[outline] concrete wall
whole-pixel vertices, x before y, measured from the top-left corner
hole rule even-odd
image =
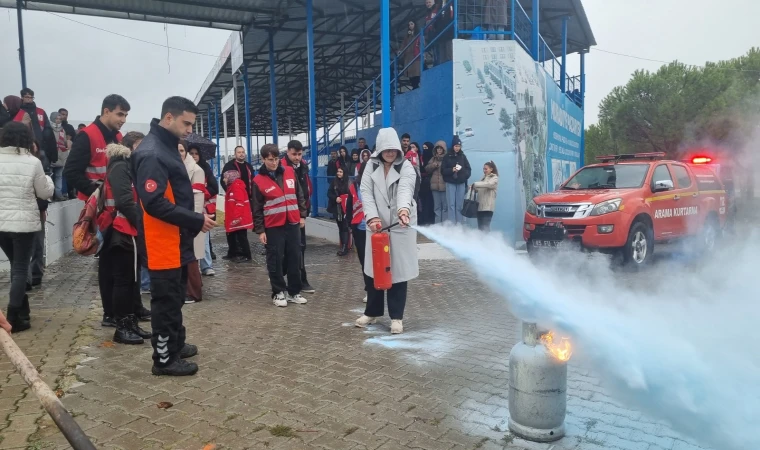
[[[72,232],[73,226],[76,222],[85,202],[78,200],[70,200],[65,202],[61,202],[51,203],[48,209],[48,217],[46,227],[45,252],[45,260],[47,266],[68,253],[72,250]],[[10,266],[8,259],[4,253],[0,250],[0,271],[10,271]]]

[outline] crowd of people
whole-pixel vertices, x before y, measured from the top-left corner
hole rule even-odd
[[[28,291],[41,284],[46,204],[69,185],[80,200],[97,199],[98,277],[103,310],[102,326],[115,328],[113,342],[136,346],[150,339],[154,351],[152,372],[156,375],[193,375],[199,368],[187,360],[198,353],[197,347],[187,342],[181,307],[202,300],[202,276],[214,276],[210,231],[217,225],[215,207],[219,186],[209,164],[201,158],[200,149],[185,140],[194,125],[198,108],[188,99],[173,96],[163,103],[160,117],[152,121],[147,135],[138,132],[120,133],[132,107],[125,98],[115,94],[105,97],[95,121],[73,132],[60,112],[49,120],[27,88],[17,110],[18,101],[4,102],[5,120],[0,131],[0,194],[8,203],[0,214],[0,246],[12,264],[8,318],[0,317],[0,326],[16,333],[32,327]],[[386,297],[393,333],[401,333],[408,281],[418,276],[416,232],[411,225],[436,223],[446,220],[461,224],[460,206],[472,171],[456,135],[448,152],[444,142],[416,144],[407,133],[399,137],[393,128],[380,129],[373,151],[362,137],[351,157],[345,147],[332,154],[326,170],[334,178],[329,190],[330,209],[338,222],[341,238],[340,255],[346,255],[354,241],[364,277],[366,311],[355,323],[363,328],[383,316]],[[257,173],[247,161],[244,147],[235,148],[235,159],[225,164],[220,182],[225,196],[225,225],[228,247],[225,259],[242,265],[253,261],[247,231],[252,230],[264,246],[273,306],[308,303],[303,293],[315,293],[305,273],[306,219],[310,210],[312,186],[301,142],[292,140],[283,158],[276,144],[265,144],[259,151],[263,163]],[[387,229],[392,247],[392,286],[386,291],[375,288],[370,241],[366,235]],[[471,186],[494,197],[498,181],[495,164],[488,162],[483,180]],[[150,310],[143,305],[141,293],[151,295]],[[58,146],[57,129],[63,134],[65,145]],[[33,268],[39,247],[39,273]],[[146,331],[141,324],[150,321],[152,330]],[[61,184],[54,181],[56,171],[62,176]]]

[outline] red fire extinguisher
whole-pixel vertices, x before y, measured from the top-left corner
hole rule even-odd
[[[374,288],[378,290],[387,290],[391,288],[392,284],[390,245],[390,239],[388,231],[399,223],[395,223],[375,233],[371,237],[371,247],[373,262]]]

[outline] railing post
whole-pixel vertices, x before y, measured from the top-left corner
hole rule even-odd
[[[390,31],[391,22],[390,21],[390,0],[381,0],[381,47],[380,51],[381,59],[381,72],[382,120],[382,125],[385,129],[391,125],[391,78]]]
[[[458,4],[458,0],[452,0],[453,24],[454,39],[458,39],[458,11],[459,13]]]
[[[215,118],[215,133],[217,148],[216,166],[217,178],[221,177],[220,153],[220,147],[219,124],[219,101],[220,100],[216,99],[214,108]]]
[[[314,35],[313,12],[313,0],[306,0],[307,32],[308,73],[309,109],[310,162],[310,176],[312,183],[311,203],[312,215],[314,217],[318,216],[318,186],[319,182],[318,175],[318,157],[316,133],[316,104],[315,81],[314,52]]]
[[[567,16],[562,18],[562,40],[561,73],[560,88],[562,93],[566,93],[566,74],[567,44],[568,22],[569,18]]]
[[[374,124],[376,116],[376,82],[374,78],[373,77],[372,84],[372,101],[371,105],[372,111],[372,123]]]
[[[516,4],[515,6],[516,0],[511,0],[510,13],[510,23],[512,34],[512,40],[517,40],[515,39],[516,35],[515,24]]]
[[[424,29],[424,26],[422,32],[420,32],[420,51],[419,55],[420,59],[420,77],[422,76],[422,72],[424,72],[425,68],[425,63],[424,65],[425,60],[424,56],[425,52]]]
[[[26,68],[25,61],[25,50],[24,39],[23,24],[22,11],[24,3],[23,0],[17,0],[17,22],[18,30],[19,52],[19,59],[21,72],[22,84],[22,88],[26,88],[27,86]]]
[[[532,55],[534,60],[538,62],[540,54],[539,52],[540,36],[539,22],[540,18],[539,0],[532,0],[532,26],[531,49]]]
[[[275,56],[274,47],[274,32],[270,27],[269,32],[269,60],[270,82],[271,121],[273,142],[276,146],[278,143],[278,128],[277,115],[276,92]]]
[[[585,62],[585,54],[587,50],[582,50],[580,53],[580,72],[581,70],[580,79],[580,88],[581,104],[581,108],[584,109],[585,103]]]
[[[249,163],[253,162],[252,161],[252,140],[251,135],[250,104],[249,83],[247,66],[247,62],[244,62],[243,67],[244,98],[245,111],[246,129],[247,158]]]

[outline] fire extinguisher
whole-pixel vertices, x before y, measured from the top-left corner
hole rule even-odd
[[[379,231],[371,236],[371,246],[373,265],[374,285],[375,289],[384,291],[390,289],[392,285],[391,263],[390,250],[390,237],[387,231],[399,224],[395,223]]]

